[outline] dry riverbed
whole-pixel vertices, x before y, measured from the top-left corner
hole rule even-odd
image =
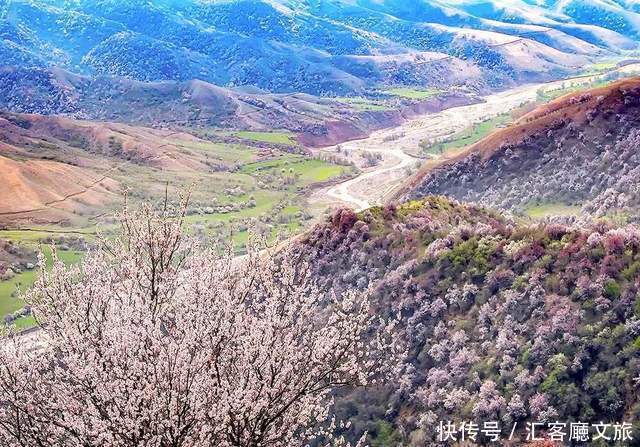
[[[311,195],[310,201],[316,209],[346,205],[359,210],[381,204],[395,192],[417,167],[425,163],[437,164],[443,161],[444,157],[437,157],[427,160],[420,158],[421,152],[420,143],[424,140],[436,141],[445,138],[483,121],[511,111],[526,103],[535,101],[540,89],[550,90],[559,89],[568,82],[587,83],[606,75],[602,74],[585,76],[544,83],[528,84],[484,97],[484,102],[447,109],[440,112],[426,115],[409,121],[400,126],[375,132],[365,139],[351,141],[335,146],[315,150],[316,153],[338,155],[349,159],[362,169],[362,174],[339,184],[318,190]],[[613,70],[628,76],[640,70],[640,64],[632,64]],[[380,155],[379,163],[372,167],[364,167],[365,160],[363,154],[368,153]]]

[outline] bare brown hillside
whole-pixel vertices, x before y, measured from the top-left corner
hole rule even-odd
[[[163,189],[162,182],[193,176],[193,182],[201,174],[229,168],[232,162],[207,149],[212,143],[183,132],[149,128],[104,122],[82,121],[61,117],[0,112],[0,225],[9,226],[29,224],[68,224],[80,216],[95,216],[120,204],[125,186],[154,194]]]
[[[0,171],[2,175],[1,185],[4,193],[0,195],[0,222],[9,222],[31,218],[36,222],[55,222],[63,218],[66,213],[104,206],[118,199],[119,184],[108,177],[102,176],[95,170],[83,168],[55,161],[41,160],[17,160],[0,156]]]

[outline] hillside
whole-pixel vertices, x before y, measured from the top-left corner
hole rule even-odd
[[[514,422],[518,424],[516,434],[523,445],[524,421],[632,421],[637,425],[640,403],[633,379],[640,374],[640,302],[637,297],[640,280],[640,233],[637,227],[612,228],[605,225],[580,229],[556,225],[523,226],[485,209],[439,197],[430,197],[396,206],[378,207],[356,214],[342,209],[299,241],[298,250],[326,288],[336,290],[373,288],[376,310],[382,316],[401,315],[400,333],[409,347],[404,378],[381,391],[360,391],[339,401],[339,416],[352,420],[351,435],[366,429],[373,435],[372,445],[433,446],[439,421],[498,421],[506,438]]]
[[[407,197],[419,197],[429,194],[444,194],[458,199],[521,212],[537,206],[573,207],[575,211],[600,216],[622,213],[635,221],[640,203],[640,196],[636,180],[640,174],[640,159],[637,152],[640,121],[640,78],[630,78],[595,89],[569,94],[537,108],[506,128],[497,131],[470,147],[458,156],[436,168],[423,171],[411,183]]]
[[[157,129],[127,124],[81,120],[60,117],[0,112],[0,189],[0,240],[5,233],[3,229],[38,230],[34,233],[6,231],[7,238],[32,242],[51,234],[72,232],[95,233],[96,225],[110,227],[112,212],[121,207],[125,190],[132,203],[163,200],[167,192],[172,195],[191,188],[189,223],[202,231],[211,231],[226,239],[231,231],[240,250],[245,242],[249,224],[269,238],[299,230],[309,220],[311,211],[306,199],[312,189],[353,176],[358,171],[341,157],[313,157],[288,131],[244,132],[211,129],[196,131]],[[0,309],[3,295],[0,289]]]
[[[373,130],[398,124],[418,114],[441,110],[448,107],[476,102],[477,95],[467,90],[457,89],[448,92],[436,90],[417,90],[417,94],[426,91],[424,99],[381,94],[377,100],[342,98],[333,99],[317,97],[302,93],[286,94],[270,94],[254,88],[223,88],[200,80],[145,82],[116,77],[92,77],[78,75],[59,68],[47,69],[0,67],[0,110],[43,115],[62,115],[77,119],[111,121],[174,128],[180,126],[202,128],[212,127],[260,130],[287,129],[300,135],[301,141],[310,146],[335,144],[349,139],[365,137]],[[365,59],[352,61],[344,59],[343,64],[367,63]],[[391,65],[388,72],[394,72]]]
[[[36,218],[34,222],[41,223],[46,222],[59,223],[61,216],[69,212],[82,212],[95,207],[101,207],[120,200],[118,196],[109,190],[117,188],[117,183],[102,178],[99,173],[87,171],[80,168],[49,161],[18,161],[0,156],[0,167],[3,177],[2,183],[3,193],[0,203],[0,222],[5,223],[17,220],[24,221],[28,215],[46,213],[45,219]],[[82,193],[80,201],[72,199]]]
[[[638,11],[634,11],[630,2],[600,1],[564,1],[552,0],[544,1],[518,0],[506,2],[494,1],[454,0],[456,7],[469,14],[485,20],[516,25],[521,29],[533,24],[548,29],[559,31],[564,35],[569,35],[581,41],[605,48],[630,49],[634,47],[633,41],[638,38],[636,32],[639,16]],[[536,38],[546,38],[542,35]]]
[[[638,14],[631,12],[614,18],[626,26],[600,27],[593,24],[592,16],[577,11],[574,15],[552,12],[552,7],[538,6],[539,14],[526,15],[522,22],[516,22],[501,7],[479,8],[455,1],[421,0],[408,7],[405,2],[335,1],[300,2],[291,0],[210,2],[195,0],[183,2],[151,1],[82,0],[71,2],[60,0],[14,0],[8,4],[0,22],[0,54],[6,54],[2,64],[27,68],[60,67],[75,73],[92,76],[115,76],[140,81],[187,81],[195,79],[226,87],[255,86],[266,91],[283,93],[302,92],[320,96],[369,95],[383,87],[402,85],[441,88],[464,85],[478,89],[505,88],[519,83],[546,80],[577,72],[600,58],[615,56],[637,47],[634,33],[628,34]]]
[[[14,65],[26,67],[37,67],[47,63],[85,74],[119,76],[142,81],[174,80],[179,81],[197,79],[224,86],[252,85],[272,92],[302,92],[327,95],[342,95],[363,92],[368,84],[389,83],[407,83],[437,86],[450,85],[450,81],[425,65],[402,56],[416,52],[403,45],[335,21],[297,12],[265,2],[238,1],[229,3],[187,2],[179,4],[104,1],[99,3],[84,1],[75,3],[73,7],[50,0],[39,2],[16,1],[10,4],[8,14],[14,27],[28,26],[35,36],[35,42],[25,42],[20,47],[25,54],[33,53],[39,59],[18,61]],[[405,79],[388,76],[388,64],[395,58],[395,67],[405,67],[414,75]],[[344,64],[344,56],[375,56],[380,54],[387,56],[383,62],[371,57],[365,64]],[[481,81],[471,68],[466,75],[457,75],[464,81]],[[453,57],[447,69],[451,71],[463,62]],[[71,40],[59,39],[53,36],[71,34]]]
[[[0,199],[0,223],[61,223],[82,220],[82,216],[96,215],[121,203],[123,189],[126,184],[116,179],[119,171],[129,164],[145,169],[185,171],[208,170],[206,159],[187,156],[177,151],[177,146],[162,143],[169,132],[148,130],[123,125],[77,121],[71,119],[36,115],[13,114],[2,112],[0,116],[0,169],[3,174],[1,184],[5,192]]]
[[[159,129],[115,122],[79,120],[66,117],[0,112],[0,275],[0,319],[12,314],[20,327],[34,325],[34,320],[19,312],[25,305],[16,292],[31,286],[37,277],[36,270],[26,268],[26,263],[34,263],[32,252],[42,247],[52,263],[48,244],[55,242],[62,260],[69,263],[78,262],[84,255],[84,241],[92,242],[98,230],[109,233],[115,230],[113,214],[122,208],[125,192],[129,203],[135,206],[143,201],[156,204],[189,190],[190,198],[187,220],[190,230],[202,237],[232,241],[236,250],[244,251],[249,228],[272,242],[307,227],[313,213],[322,212],[311,208],[306,199],[313,190],[355,176],[357,169],[340,157],[314,157],[296,141],[295,135],[287,131],[249,132],[209,129],[190,131]]]

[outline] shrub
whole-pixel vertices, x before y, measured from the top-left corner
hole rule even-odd
[[[614,280],[610,280],[605,283],[605,293],[608,297],[612,299],[616,299],[620,297],[621,291],[621,286]]]

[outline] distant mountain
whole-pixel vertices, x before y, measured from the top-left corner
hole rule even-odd
[[[524,25],[538,25],[547,29],[556,30],[579,39],[601,47],[612,49],[632,49],[636,47],[635,41],[638,36],[634,30],[640,16],[627,6],[622,6],[613,2],[603,1],[564,1],[552,0],[543,2],[532,0],[514,0],[509,2],[486,0],[453,0],[452,2],[458,9],[476,17],[491,21],[510,24],[520,27]]]
[[[442,88],[454,85],[468,85],[478,89],[506,87],[517,82],[549,79],[577,71],[596,58],[635,48],[635,28],[637,13],[619,6],[602,6],[613,16],[611,26],[593,24],[594,11],[581,4],[534,6],[515,1],[504,7],[500,2],[422,0],[411,2],[395,0],[380,1],[284,0],[189,1],[95,0],[11,0],[0,20],[0,54],[3,64],[25,68],[60,67],[79,74],[117,76],[140,81],[184,81],[196,79],[227,87],[250,85],[272,92],[305,92],[317,95],[354,95],[393,85],[416,85]]]
[[[120,77],[94,77],[77,75],[61,69],[32,69],[7,67],[0,70],[0,108],[22,113],[53,114],[68,115],[77,118],[149,123],[196,123],[223,126],[233,121],[238,125],[261,121],[261,116],[266,116],[270,113],[285,121],[288,115],[296,115],[294,105],[288,114],[273,100],[277,98],[266,94],[247,94],[219,87],[202,81],[192,80],[181,82],[171,81],[143,82]],[[296,102],[304,102],[304,96]],[[288,101],[295,103],[295,98]]]
[[[429,194],[443,194],[459,199],[512,210],[522,211],[534,203],[581,206],[583,213],[600,216],[621,212],[635,220],[640,208],[640,190],[636,181],[640,176],[640,157],[638,150],[640,139],[640,78],[630,78],[603,87],[564,96],[529,113],[511,126],[499,130],[480,141],[456,158],[440,167],[426,172],[415,181],[409,197],[419,197]]]
[[[611,30],[630,37],[637,38],[640,36],[640,15],[637,11],[629,10],[629,6],[634,2],[618,2],[611,0],[571,0],[565,1],[551,0],[545,2],[546,5],[552,7],[559,12],[571,17],[576,22],[588,25],[592,25]]]

